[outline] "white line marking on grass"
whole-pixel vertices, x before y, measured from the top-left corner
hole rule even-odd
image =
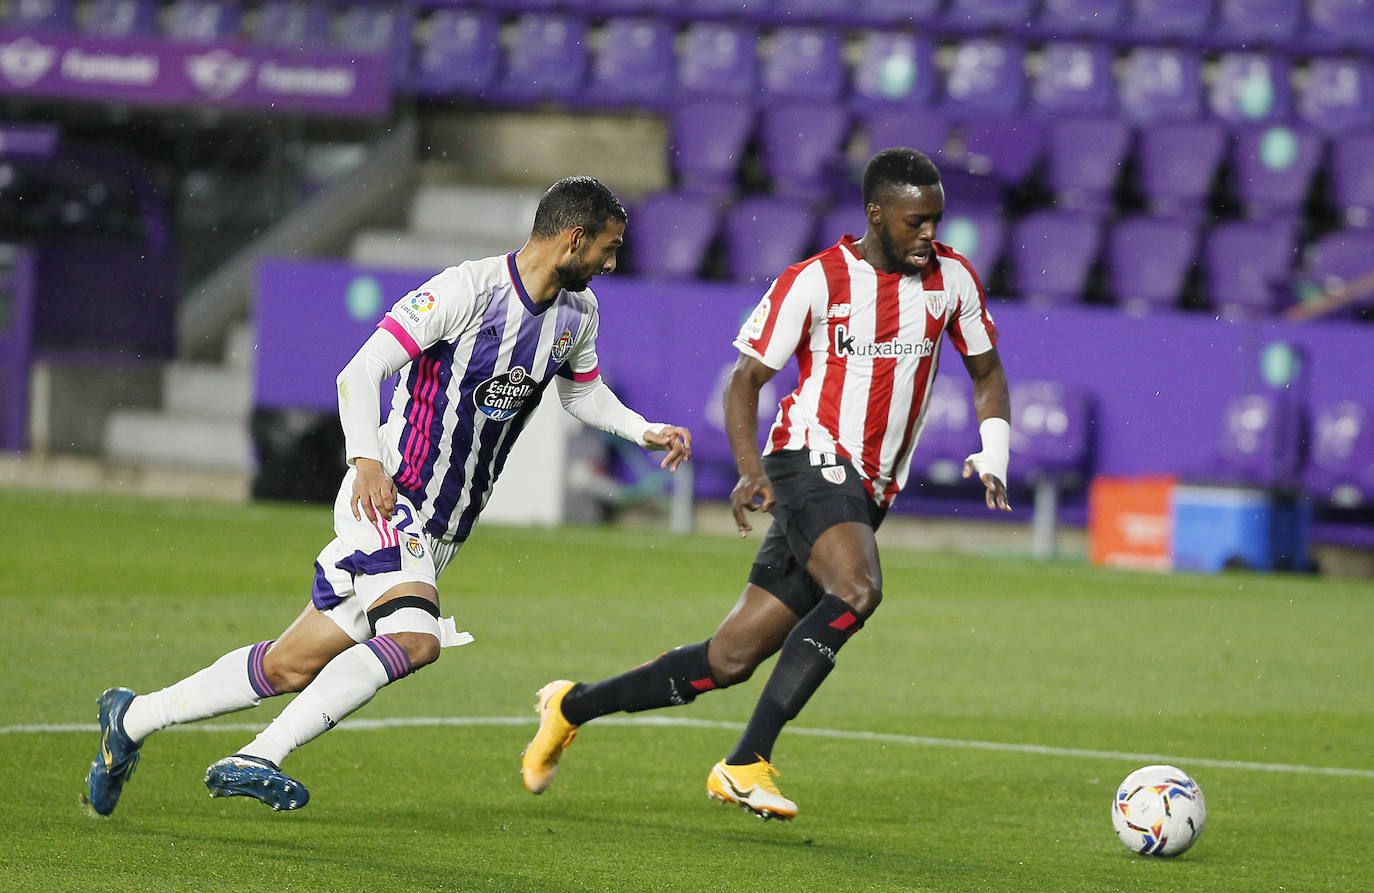
[[[1183,766],[1205,766],[1217,768],[1361,778],[1374,778],[1374,770],[1244,761],[1059,747],[1043,745],[944,738],[888,733],[788,726],[788,734],[812,737],[884,742],[917,746],[980,750],[1053,756],[1130,761],[1138,763],[1168,763]],[[381,719],[349,719],[339,724],[338,729],[367,730],[413,727],[530,726],[537,722],[531,717],[405,717]],[[597,720],[597,725],[646,726],[710,729],[741,730],[745,725],[739,722],[659,717],[605,717]],[[99,731],[98,723],[42,724],[0,726],[0,735],[70,732],[95,733]],[[237,723],[205,723],[171,727],[170,732],[258,732],[263,724]]]

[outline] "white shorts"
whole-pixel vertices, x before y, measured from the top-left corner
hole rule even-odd
[[[356,471],[351,467],[344,478],[334,504],[334,526],[336,538],[323,548],[316,560],[311,599],[314,606],[332,620],[357,642],[365,642],[374,635],[365,612],[383,595],[398,584],[419,581],[437,589],[437,578],[459,550],[463,544],[436,539],[422,529],[423,520],[406,497],[398,494],[395,509],[390,520],[379,518],[376,522],[354,518],[350,505]],[[440,625],[456,634],[451,618]],[[448,641],[444,644],[463,644],[456,641]]]

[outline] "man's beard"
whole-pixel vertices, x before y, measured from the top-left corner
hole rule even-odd
[[[575,267],[571,266],[560,266],[555,268],[556,280],[561,289],[571,292],[585,291],[589,286],[591,277]]]

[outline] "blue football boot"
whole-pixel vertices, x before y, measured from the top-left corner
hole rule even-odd
[[[307,804],[310,795],[304,785],[281,772],[275,764],[267,760],[243,754],[235,754],[218,761],[208,768],[204,779],[212,797],[248,796],[267,804],[275,810],[294,810]]]
[[[114,811],[125,783],[132,775],[138,763],[140,745],[132,741],[124,732],[122,719],[136,693],[126,688],[112,688],[105,691],[98,700],[98,716],[101,734],[99,751],[88,775],[88,803],[98,815],[107,816]]]

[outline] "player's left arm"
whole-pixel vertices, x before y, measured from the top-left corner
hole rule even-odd
[[[975,412],[978,419],[982,449],[966,458],[963,467],[963,477],[968,478],[976,474],[985,485],[987,506],[993,510],[1011,511],[1007,496],[1006,481],[1009,461],[1010,419],[1010,401],[1007,380],[997,349],[995,345],[985,352],[962,359],[973,383]]]
[[[650,423],[641,415],[625,406],[599,375],[587,381],[557,377],[557,386],[561,403],[570,414],[587,425],[616,435],[651,450],[667,451],[659,466],[673,472],[691,456],[691,433],[687,428],[664,423]]]

